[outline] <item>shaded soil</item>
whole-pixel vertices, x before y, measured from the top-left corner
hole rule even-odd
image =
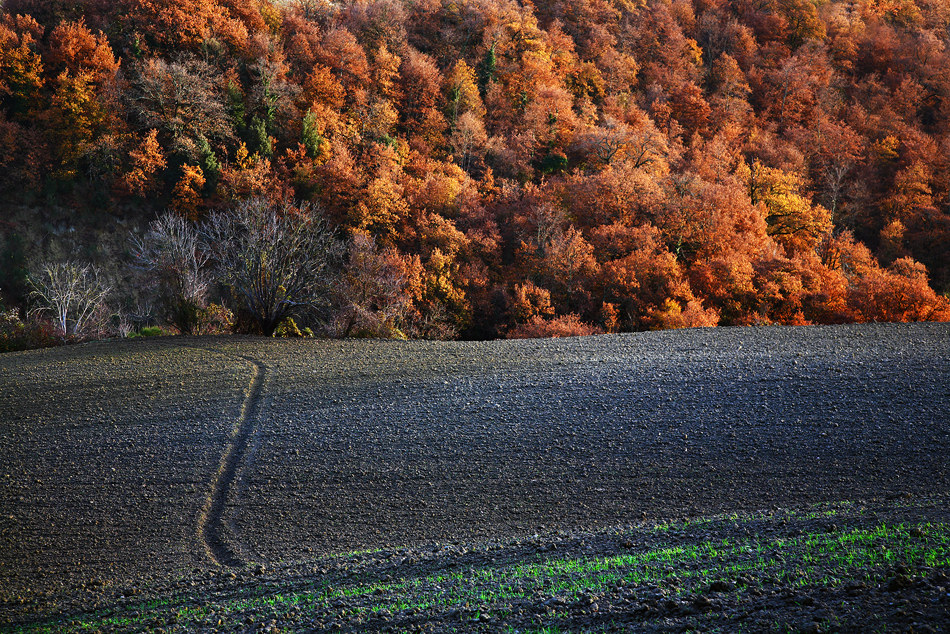
[[[22,632],[71,631],[257,632],[262,631],[554,632],[563,631],[711,632],[760,631],[795,632],[944,632],[950,622],[950,513],[946,495],[933,498],[815,505],[796,511],[787,509],[621,526],[586,532],[561,531],[518,538],[433,543],[189,575],[171,582],[138,584],[111,593],[87,594],[83,608],[14,629]],[[928,563],[918,556],[921,550],[939,554],[938,560]]]
[[[15,622],[106,603],[131,587],[164,588],[171,581],[220,574],[216,556],[242,571],[363,549],[597,531],[628,523],[847,500],[930,498],[950,488],[950,326],[929,324],[696,330],[555,340],[480,343],[291,341],[232,338],[182,338],[112,342],[0,356],[0,622]]]

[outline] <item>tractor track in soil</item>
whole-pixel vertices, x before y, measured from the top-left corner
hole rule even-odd
[[[235,423],[231,438],[222,454],[218,470],[213,479],[207,499],[199,517],[199,533],[209,556],[218,565],[228,567],[240,566],[246,562],[240,553],[239,538],[233,527],[228,524],[225,517],[229,498],[237,482],[241,463],[249,460],[248,445],[255,428],[255,423],[259,412],[261,395],[266,375],[266,365],[248,357],[239,357],[253,366],[253,372],[239,416]],[[218,351],[204,349],[219,355]],[[231,534],[230,540],[225,536]]]

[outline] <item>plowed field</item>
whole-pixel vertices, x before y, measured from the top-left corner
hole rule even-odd
[[[950,491],[950,328],[946,325],[866,325],[833,327],[714,329],[538,341],[428,342],[281,340],[250,338],[162,338],[105,342],[0,356],[0,623],[23,622],[47,615],[92,608],[116,592],[226,570],[245,571],[358,550],[606,530],[616,525],[806,506],[823,501],[931,499]]]

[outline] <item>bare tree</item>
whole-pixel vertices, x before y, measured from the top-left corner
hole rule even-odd
[[[193,334],[197,327],[199,311],[205,306],[212,276],[208,269],[209,253],[202,243],[197,229],[185,219],[172,212],[166,212],[151,223],[148,231],[142,239],[132,236],[132,253],[136,267],[150,275],[149,280],[166,312],[166,318],[184,334]]]
[[[202,232],[211,252],[220,281],[227,285],[243,313],[257,331],[270,336],[283,318],[327,305],[342,250],[342,244],[334,238],[333,231],[317,209],[309,204],[297,206],[287,201],[275,204],[262,197],[241,201],[233,210],[214,212],[202,226]]]
[[[96,322],[102,315],[105,299],[111,291],[111,286],[107,284],[98,268],[71,261],[45,265],[40,274],[29,276],[29,282],[32,288],[31,297],[37,302],[36,313],[49,314],[63,336],[82,336],[88,334],[92,328],[101,325]]]

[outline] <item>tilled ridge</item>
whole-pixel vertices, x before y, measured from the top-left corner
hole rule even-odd
[[[246,357],[241,357],[253,366],[253,373],[240,414],[236,422],[229,442],[222,455],[218,470],[213,478],[210,491],[204,507],[199,517],[199,533],[209,556],[216,564],[229,567],[239,566],[244,563],[234,543],[229,543],[225,536],[227,529],[224,516],[229,494],[237,479],[238,468],[246,454],[249,440],[253,433],[267,366],[257,361]]]

